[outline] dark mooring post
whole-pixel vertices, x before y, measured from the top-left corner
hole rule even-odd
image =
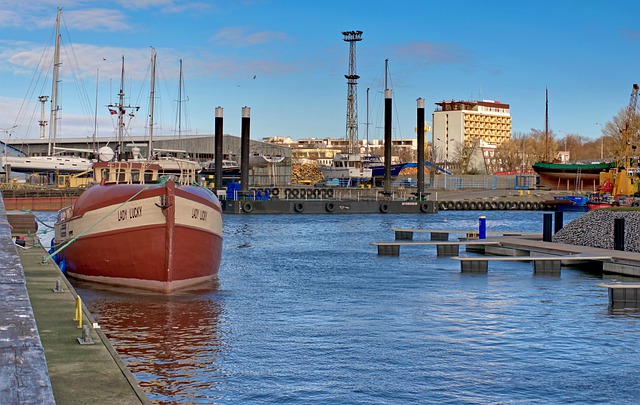
[[[384,192],[387,196],[391,194],[391,177],[390,173],[392,156],[392,91],[389,89],[385,89],[385,100],[384,123],[384,136],[385,166],[384,188]]]
[[[417,183],[417,188],[418,196],[421,200],[424,192],[424,167],[425,163],[424,142],[424,120],[425,116],[424,105],[424,99],[418,97],[417,102],[417,149],[418,147],[417,156],[417,174],[418,178]]]
[[[625,245],[625,218],[614,218],[614,250],[624,251],[625,249],[624,245]]]
[[[215,189],[218,190],[222,189],[222,181],[223,153],[223,107],[218,107],[215,109],[214,140],[215,168]]]
[[[546,214],[543,214],[543,241],[546,242],[551,242],[552,240],[552,214],[548,213],[544,213]]]
[[[563,227],[563,212],[559,211],[555,211],[554,224],[554,234],[560,231]]]
[[[241,140],[241,191],[244,195],[249,191],[249,166],[250,144],[250,108],[246,106],[242,108]]]

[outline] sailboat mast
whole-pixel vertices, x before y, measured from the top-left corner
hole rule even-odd
[[[150,102],[149,117],[149,130],[148,153],[148,160],[152,160],[153,156],[153,139],[154,117],[154,111],[155,89],[155,79],[156,57],[155,48],[152,47],[151,66]]]
[[[55,42],[53,71],[50,120],[48,148],[48,155],[52,155],[55,146],[57,134],[59,103],[58,105],[58,87],[60,63],[60,32],[61,8],[57,9]]]
[[[370,88],[367,88],[366,91],[366,141],[367,145],[366,146],[366,155],[369,156],[369,92]]]
[[[99,68],[97,68],[96,79],[96,94],[95,98],[94,119],[94,130],[92,142],[92,148],[94,152],[97,152],[96,140],[98,124],[98,120],[97,116],[98,112],[98,101],[99,79]]]
[[[182,104],[182,86],[183,82],[182,69],[182,59],[180,59],[179,62],[179,81],[178,108],[178,136],[179,142],[182,142],[181,137],[181,122],[182,114],[181,110]]]
[[[544,162],[548,162],[549,151],[548,132],[548,88],[545,88],[545,97],[546,101],[545,108],[545,151]]]

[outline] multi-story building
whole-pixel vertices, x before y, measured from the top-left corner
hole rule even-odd
[[[310,164],[330,165],[333,158],[337,153],[345,153],[348,149],[348,140],[341,138],[309,138],[296,140],[290,137],[270,137],[268,138],[263,138],[263,142],[286,146],[292,148],[292,161],[297,164],[312,163]],[[397,138],[392,140],[392,155],[393,163],[404,161],[415,161],[417,154],[417,140],[413,138]],[[384,140],[373,139],[369,144],[366,140],[358,140],[358,153],[363,154],[372,154],[384,156]]]
[[[492,100],[472,101],[457,101],[453,100],[439,102],[432,116],[432,155],[430,159],[440,164],[451,165],[460,160],[460,155],[464,149],[473,155],[470,166],[482,172],[490,171],[485,162],[486,154],[484,150],[491,151],[501,144],[510,140],[512,124],[509,105]]]

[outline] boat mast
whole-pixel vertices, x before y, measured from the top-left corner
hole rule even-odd
[[[548,159],[549,152],[548,143],[548,88],[545,88],[545,97],[546,101],[545,108],[545,150],[544,161],[546,162],[550,161]]]
[[[182,72],[182,59],[180,59],[179,62],[179,81],[178,108],[178,138],[181,146],[179,147],[182,147],[181,142],[182,142],[181,137],[181,125],[182,111],[181,113],[182,107],[182,84],[183,79]]]
[[[370,153],[369,146],[369,95],[369,88],[367,88],[366,91],[366,125],[365,123],[366,131],[366,144],[367,142],[366,149],[366,154],[368,157]]]
[[[97,152],[96,140],[98,124],[98,99],[99,77],[99,68],[97,68],[96,79],[96,94],[95,101],[94,122],[94,130],[92,142],[92,146],[94,153]]]
[[[155,48],[152,47],[151,66],[150,102],[149,115],[149,130],[148,153],[148,160],[153,160],[153,139],[154,117],[154,111],[155,89],[155,79],[156,57]]]
[[[58,101],[58,87],[60,63],[60,30],[61,8],[57,8],[55,43],[54,54],[51,101],[50,122],[48,148],[48,155],[51,156],[55,146],[57,133],[58,117],[59,106]]]
[[[122,56],[121,77],[121,88],[119,94],[119,101],[118,108],[119,106],[118,121],[118,160],[124,160],[123,129],[124,131],[124,116],[125,112],[124,103],[124,90],[123,92],[124,84],[124,56]]]
[[[126,112],[126,109],[134,109],[139,110],[139,107],[127,106],[124,105],[124,73],[125,71],[124,66],[124,62],[125,58],[122,55],[121,80],[121,85],[120,87],[118,105],[109,104],[108,107],[114,108],[118,108],[118,113],[117,150],[116,152],[117,160],[121,161],[125,160],[124,139],[124,116]],[[133,113],[129,114],[133,117]]]

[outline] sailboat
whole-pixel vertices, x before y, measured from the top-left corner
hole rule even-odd
[[[222,250],[222,213],[220,203],[213,192],[196,184],[197,169],[192,161],[177,159],[162,161],[142,157],[138,150],[136,159],[123,159],[123,118],[127,110],[134,107],[124,105],[124,57],[118,106],[118,153],[111,152],[112,159],[93,163],[94,180],[97,184],[84,192],[74,205],[60,210],[55,224],[54,253],[58,262],[70,277],[101,283],[159,291],[167,293],[211,280],[217,276]],[[153,156],[152,137],[149,138],[149,157]],[[173,162],[176,166],[162,166],[167,162]],[[151,63],[156,63],[154,51]]]
[[[61,15],[61,8],[58,8],[57,12],[52,84],[51,105],[49,133],[48,151],[46,156],[9,156],[5,153],[2,159],[2,165],[6,170],[9,169],[14,172],[27,173],[45,172],[74,173],[83,172],[89,169],[93,160],[80,157],[59,155],[54,152],[61,149],[55,146],[59,119],[58,116],[60,110],[58,89],[59,75],[61,63],[60,55],[61,41],[60,27]],[[41,119],[39,122],[41,134],[41,138],[44,138],[44,133],[47,122],[44,118],[44,106],[49,97],[40,95],[39,100],[42,106],[41,113]]]

